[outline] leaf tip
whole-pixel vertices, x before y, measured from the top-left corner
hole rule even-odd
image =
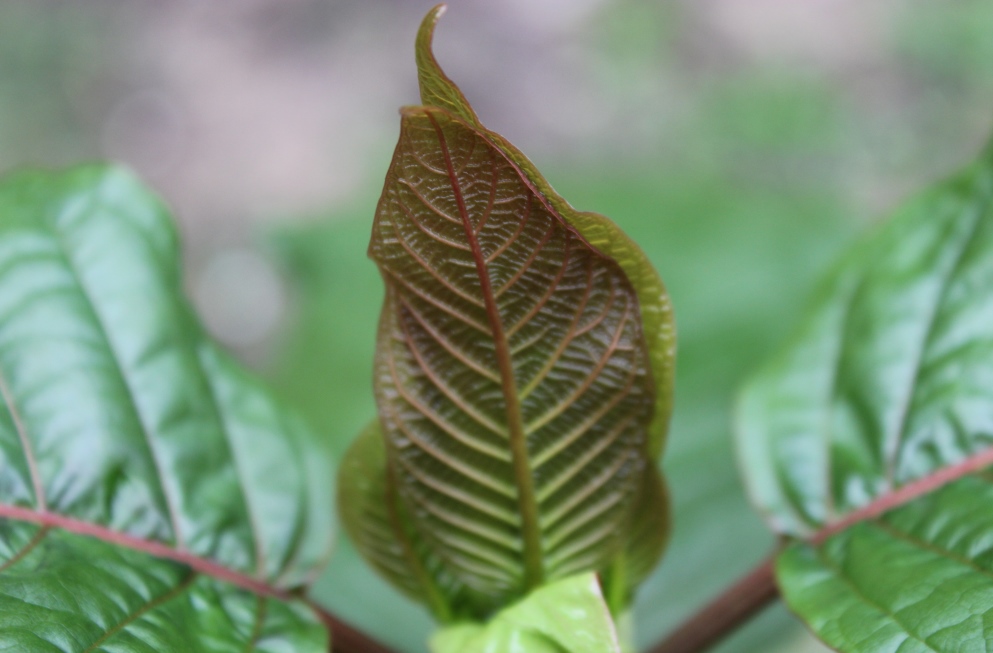
[[[457,85],[449,79],[438,63],[433,53],[433,39],[435,27],[439,19],[447,10],[447,5],[442,3],[433,7],[425,16],[418,31],[415,44],[415,57],[418,73],[421,102],[427,106],[433,106],[445,109],[465,119],[475,126],[482,126],[475,113]]]

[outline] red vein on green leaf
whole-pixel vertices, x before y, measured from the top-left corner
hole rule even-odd
[[[400,419],[392,402],[386,401],[384,405],[385,411],[391,422],[402,432],[406,439],[422,451],[445,466],[459,472],[464,476],[482,486],[490,489],[509,498],[514,498],[513,488],[507,485],[500,484],[448,455],[411,431],[404,420]],[[400,388],[400,380],[396,370],[395,362],[390,348],[390,354],[386,356],[394,387],[403,400],[409,404],[409,402]],[[417,411],[423,415],[423,411]]]
[[[564,245],[564,251],[563,260],[558,265],[559,269],[554,278],[548,283],[545,291],[529,311],[507,330],[508,337],[511,337],[532,320],[542,309],[546,307],[549,300],[559,286],[568,269],[568,265],[572,249],[571,239],[566,231],[567,235]]]
[[[35,510],[6,504],[0,504],[0,517],[39,524],[51,528],[57,528],[81,535],[92,537],[112,544],[139,551],[161,558],[170,559],[188,566],[197,571],[259,594],[267,595],[286,600],[292,598],[288,592],[274,587],[256,578],[234,570],[189,552],[161,542],[145,539],[110,529],[106,527],[51,512],[39,512]]]
[[[138,609],[128,615],[85,649],[82,653],[92,653],[125,628],[153,610],[175,599],[189,589],[198,577],[197,571],[191,571],[184,580],[166,593],[147,602]]]
[[[42,513],[23,507],[0,504],[0,517],[38,524],[48,529],[57,528],[80,535],[91,537],[112,544],[183,564],[195,572],[230,584],[258,595],[271,597],[283,601],[303,600],[333,633],[334,650],[343,653],[392,653],[391,649],[385,647],[339,619],[314,602],[283,589],[277,588],[257,579],[160,542],[150,541],[72,518],[48,512]]]
[[[401,130],[401,141],[406,147],[405,153],[410,155],[418,165],[440,176],[445,176],[448,174],[443,170],[429,165],[417,152],[417,148],[414,144],[410,134],[404,130]],[[399,150],[399,143],[397,149]]]
[[[30,478],[34,493],[37,509],[43,512],[47,510],[47,506],[44,489],[33,448],[23,421],[14,402],[12,393],[6,381],[4,374],[0,370],[0,393],[7,407],[16,431],[29,472]]]
[[[631,312],[630,301],[626,301],[624,313],[619,321],[612,339],[593,368],[585,377],[582,383],[574,389],[569,396],[560,400],[549,410],[534,420],[528,423],[526,432],[531,435],[558,417],[564,412],[591,387],[594,381],[601,375],[607,364],[613,356],[627,325]]]
[[[408,392],[396,371],[395,360],[391,353],[390,360],[390,370],[394,389],[404,402],[416,412],[431,422],[454,440],[471,449],[497,460],[508,462],[508,457],[503,449],[495,445],[480,441],[462,432],[454,425],[449,423],[438,415],[436,410],[429,408]]]
[[[424,357],[417,346],[405,320],[398,316],[398,321],[405,338],[408,349],[416,360],[419,368],[435,388],[450,401],[478,424],[487,430],[503,439],[507,438],[506,429],[472,405],[447,383],[441,377]],[[495,451],[502,453],[502,449],[495,447]],[[431,410],[432,415],[437,411]]]
[[[482,216],[478,222],[474,230],[477,235],[481,233],[492,214],[495,203],[498,174],[498,169],[496,165],[496,160],[492,151],[489,151],[490,168],[491,172],[490,188],[487,205]],[[477,142],[474,138],[472,141],[472,148],[470,152],[474,151]],[[465,162],[462,167],[468,162],[469,158],[467,157]],[[461,174],[461,167],[458,173]],[[488,256],[486,261],[489,262]]]
[[[442,275],[432,266],[416,251],[402,234],[398,231],[395,239],[410,256],[443,287],[450,291],[461,299],[479,308],[484,308],[483,304],[476,298],[464,291],[460,289]]]
[[[490,504],[485,502],[458,488],[446,484],[424,473],[402,456],[395,458],[403,468],[420,482],[451,499],[503,522],[510,526],[516,526],[516,518],[513,513],[500,511]]]
[[[573,532],[585,524],[591,522],[614,504],[627,498],[623,492],[607,492],[598,502],[585,505],[580,505],[603,489],[612,478],[618,475],[628,462],[637,455],[627,450],[607,467],[603,468],[590,478],[576,494],[578,498],[570,496],[570,500],[548,515],[544,524],[548,532],[548,548],[553,549]],[[576,514],[569,514],[580,507]]]
[[[50,531],[49,527],[41,526],[31,539],[12,556],[2,564],[0,564],[0,573],[10,569],[23,559],[43,541]]]
[[[75,280],[75,284],[91,316],[99,328],[98,333],[106,348],[107,353],[113,362],[120,381],[139,427],[149,454],[150,461],[156,472],[157,480],[170,522],[177,548],[185,549],[184,536],[179,527],[180,522],[174,498],[170,494],[163,468],[155,442],[145,416],[140,408],[136,393],[129,381],[129,376],[125,371],[123,363],[107,328],[104,317],[97,308],[98,304],[93,299],[91,290],[83,282],[84,277],[71,254],[71,249],[65,245],[65,237],[59,229],[49,226],[51,234],[59,248],[59,252],[65,265],[71,273],[70,277]],[[96,202],[95,198],[91,197],[90,202]]]
[[[637,367],[631,364],[628,368],[625,385],[605,404],[600,407],[596,412],[588,414],[580,423],[573,426],[570,430],[558,435],[554,443],[536,455],[534,462],[535,468],[539,468],[554,458],[578,440],[591,428],[630,394],[634,386],[634,382],[637,377]]]
[[[601,312],[588,323],[578,328],[575,337],[579,337],[598,327],[609,314],[616,300],[617,294],[617,283],[611,278],[610,295],[608,301]]]
[[[461,221],[447,214],[427,199],[417,188],[414,184],[407,180],[402,178],[397,178],[397,183],[406,187],[417,199],[423,206],[444,220],[456,225],[461,226]]]
[[[610,429],[607,434],[598,440],[593,447],[586,449],[579,458],[575,459],[571,465],[565,468],[539,489],[539,501],[543,503],[548,500],[561,488],[575,478],[578,473],[617,441],[621,433],[628,429],[638,416],[636,413],[631,413],[622,419]]]
[[[400,285],[408,289],[415,295],[433,307],[455,318],[485,335],[489,337],[490,331],[486,326],[469,317],[447,304],[439,300],[428,295],[418,288],[404,279],[402,275],[383,267],[382,269],[394,280]]]
[[[513,542],[494,538],[492,534],[478,528],[478,522],[474,523],[457,517],[453,518],[424,497],[419,497],[416,492],[412,492],[411,496],[415,502],[430,514],[435,520],[444,523],[440,528],[437,524],[430,537],[444,541],[447,545],[481,561],[505,571],[507,575],[503,577],[494,575],[495,579],[506,580],[515,576],[519,567],[517,560],[520,552]]]
[[[774,554],[746,576],[677,627],[670,636],[651,649],[648,653],[697,653],[716,643],[734,631],[778,596],[773,569]],[[826,526],[805,541],[815,546],[822,544],[830,537],[858,523],[873,519],[970,474],[983,474],[984,469],[993,465],[993,448],[983,450],[957,464],[946,467],[905,485],[889,494],[882,496],[838,521]]]
[[[569,345],[575,340],[577,328],[587,307],[592,290],[593,272],[592,259],[586,259],[586,282],[582,298],[578,304],[572,320],[554,352],[550,355],[541,369],[528,382],[521,391],[521,399],[525,400],[555,366]]]
[[[507,250],[518,238],[525,228],[530,219],[532,208],[532,200],[531,196],[526,196],[525,201],[525,206],[516,230],[496,249],[486,257],[485,262],[489,265]]]
[[[258,642],[262,634],[264,624],[268,610],[268,603],[266,597],[257,597],[257,604],[252,631],[246,644],[241,653],[249,653],[257,648]]]
[[[423,330],[427,333],[442,347],[457,360],[483,377],[495,383],[500,383],[499,376],[486,368],[476,361],[468,354],[454,345],[449,338],[444,338],[412,305],[406,298],[398,294],[397,299],[408,313],[415,319]]]
[[[808,539],[815,544],[821,543],[829,537],[861,521],[875,518],[916,498],[934,491],[943,486],[968,474],[978,472],[984,468],[993,465],[993,448],[989,448],[959,463],[941,469],[929,475],[908,483],[893,491],[876,499],[865,506],[828,525]]]
[[[447,524],[461,528],[510,552],[516,552],[517,548],[516,540],[505,531],[495,529],[480,520],[457,514],[448,508],[442,506],[420,495],[418,491],[411,491],[409,495],[413,501],[437,519]]]
[[[885,477],[888,487],[892,488],[895,483],[894,477],[902,442],[906,436],[906,426],[913,409],[915,393],[922,370],[925,354],[933,340],[941,312],[942,305],[949,286],[961,267],[968,251],[982,225],[988,202],[987,200],[979,209],[973,209],[973,220],[968,233],[962,239],[961,246],[955,255],[948,272],[942,276],[931,313],[928,317],[921,346],[915,349],[914,372],[910,379],[901,408],[898,422],[893,435],[887,437],[885,456]]]
[[[555,231],[556,224],[552,221],[537,244],[532,247],[530,253],[525,261],[519,266],[518,270],[497,289],[496,289],[494,297],[499,298],[511,287],[518,282],[523,275],[527,272],[533,262],[539,255],[541,251],[548,242]]]
[[[462,251],[471,251],[465,245],[452,241],[429,229],[422,223],[414,217],[412,211],[403,203],[397,198],[395,203],[407,217],[410,222],[429,237],[443,244]]]
[[[501,377],[509,432],[509,440],[521,514],[521,530],[523,546],[525,590],[539,585],[545,579],[542,557],[541,536],[527,444],[507,338],[503,330],[502,320],[495,299],[484,257],[473,229],[458,180],[454,173],[454,169],[445,136],[434,115],[429,111],[424,113],[434,127],[450,179],[452,189],[477,268],[482,293],[486,304],[495,347],[495,353]]]

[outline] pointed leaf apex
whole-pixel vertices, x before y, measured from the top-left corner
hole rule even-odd
[[[429,11],[422,22],[416,38],[415,55],[418,73],[421,100],[424,105],[438,107],[449,111],[477,127],[481,127],[480,121],[459,88],[444,73],[433,54],[432,45],[434,30],[438,20],[446,11],[447,5],[439,4]]]

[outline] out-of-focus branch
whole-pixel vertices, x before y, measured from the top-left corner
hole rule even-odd
[[[651,649],[648,653],[699,653],[706,650],[733,632],[774,601],[780,595],[774,579],[773,566],[774,558],[770,557],[763,562],[687,620],[664,640]]]

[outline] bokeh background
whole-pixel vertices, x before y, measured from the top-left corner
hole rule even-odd
[[[970,160],[993,129],[993,2],[984,0],[452,0],[436,36],[436,55],[488,124],[522,148],[573,205],[609,215],[642,244],[664,277],[674,300],[680,333],[676,416],[664,464],[676,505],[676,531],[667,559],[639,594],[635,612],[639,643],[646,646],[764,556],[774,542],[743,497],[731,440],[732,401],[739,382],[787,335],[818,276],[849,241],[908,194]],[[61,167],[92,159],[115,159],[133,168],[173,206],[185,240],[188,290],[212,333],[262,373],[340,452],[373,412],[370,365],[381,287],[373,265],[364,257],[374,206],[398,131],[397,106],[418,101],[412,51],[413,33],[432,0],[0,0],[0,172],[19,166]],[[342,615],[403,651],[423,652],[429,618],[372,575],[344,539],[315,593]],[[718,649],[724,653],[823,651],[782,607],[775,607]]]

